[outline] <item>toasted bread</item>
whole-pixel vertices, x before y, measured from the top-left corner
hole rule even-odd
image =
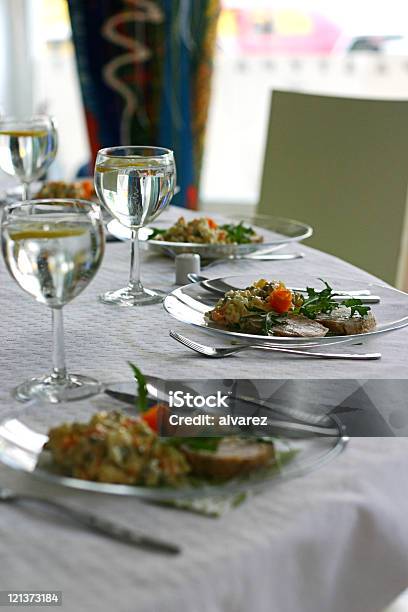
[[[185,455],[193,474],[200,476],[212,477],[219,479],[228,479],[239,475],[244,474],[273,462],[275,455],[273,445],[268,443],[249,439],[243,439],[235,437],[227,437],[221,441],[216,451],[198,450],[192,449],[185,445],[181,449]]]
[[[331,332],[336,335],[351,335],[365,333],[374,330],[376,327],[376,320],[374,316],[371,312],[364,316],[356,314],[350,317],[351,309],[345,306],[341,306],[334,310],[329,314],[321,314],[316,317],[316,321],[326,327]]]

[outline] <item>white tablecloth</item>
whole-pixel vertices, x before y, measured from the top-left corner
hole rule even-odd
[[[182,544],[184,553],[175,559],[131,548],[84,531],[54,515],[6,504],[0,508],[0,534],[1,550],[0,589],[63,590],[64,610],[87,612],[250,612],[377,612],[408,584],[408,445],[405,439],[353,439],[345,452],[333,462],[304,478],[280,483],[217,520],[184,512],[147,505],[135,500],[74,492],[33,482],[26,476],[0,467],[0,484],[64,498],[66,502],[97,510],[102,514]],[[99,292],[118,287],[126,281],[129,260],[128,245],[110,244],[101,271],[86,292],[65,309],[67,357],[72,370],[111,380],[129,380],[126,360],[135,361],[147,373],[173,378],[220,378],[220,363],[224,364],[228,378],[406,378],[408,329],[382,336],[367,343],[370,349],[383,351],[381,362],[353,363],[308,360],[254,352],[221,362],[194,356],[168,338],[170,327],[200,338],[200,334],[170,319],[160,305],[130,310],[101,305],[96,299]],[[50,365],[50,313],[22,292],[8,276],[1,263],[0,322],[1,346],[0,416],[10,408],[9,389],[27,376],[43,373]],[[350,276],[371,279],[368,275],[336,259],[301,246],[308,256],[302,261],[274,263],[241,262],[212,268],[212,276],[252,270],[255,275],[285,277],[285,270],[297,270],[300,283],[305,273],[323,277]],[[149,257],[144,261],[143,278],[149,285],[164,288],[170,286],[171,261]]]

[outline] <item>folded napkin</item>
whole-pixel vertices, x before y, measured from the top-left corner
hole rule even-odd
[[[164,502],[160,502],[160,505],[171,507],[192,512],[211,517],[220,517],[256,494],[249,484],[248,489],[239,491],[235,493],[230,493],[223,495],[211,496],[188,499],[181,499],[167,500]],[[298,453],[298,449],[291,449],[287,450],[280,450],[276,456],[277,461],[273,469],[278,471],[286,464],[292,460]]]
[[[242,491],[237,493],[218,497],[208,497],[178,500],[168,500],[164,502],[160,502],[160,505],[171,507],[199,514],[210,517],[217,518],[225,514],[245,501],[254,495],[249,491]]]

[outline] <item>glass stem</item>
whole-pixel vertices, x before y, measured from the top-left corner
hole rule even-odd
[[[132,292],[137,293],[143,293],[143,287],[140,278],[140,261],[139,240],[138,229],[134,229],[136,230],[132,230],[131,247],[131,256],[130,269],[129,284],[129,288]]]
[[[25,182],[22,182],[22,199],[23,201],[31,199],[30,198],[30,188],[29,183]]]
[[[63,316],[62,308],[53,308],[52,311],[53,344],[53,367],[52,378],[58,381],[62,381],[66,379],[65,353],[64,344],[64,339]]]

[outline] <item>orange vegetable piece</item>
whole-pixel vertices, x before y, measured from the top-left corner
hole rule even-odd
[[[293,296],[292,292],[283,285],[281,285],[274,289],[270,295],[268,300],[270,308],[279,313],[283,313],[287,312],[291,309],[292,305],[292,300]]]
[[[90,199],[93,194],[93,185],[92,181],[88,180],[83,180],[82,185],[83,197],[86,199]]]
[[[224,320],[224,314],[223,312],[218,310],[214,310],[211,314],[211,316],[212,320],[216,322],[220,322]]]
[[[168,409],[164,404],[156,404],[146,411],[141,414],[142,420],[148,424],[151,429],[159,434],[160,426],[163,421]]]
[[[77,442],[74,435],[70,434],[67,434],[63,439],[62,443],[61,445],[64,450],[67,450],[71,448],[76,445]]]
[[[218,224],[212,219],[208,217],[207,216],[207,221],[210,228],[211,229],[216,229],[218,226]]]

